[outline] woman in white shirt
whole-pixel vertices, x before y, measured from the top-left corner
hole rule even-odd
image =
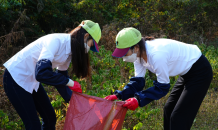
[[[130,62],[134,62],[135,76],[131,78],[129,83],[126,85],[122,91],[116,90],[114,95],[110,95],[104,98],[110,100],[122,99],[126,101],[123,106],[129,108],[127,109],[135,110],[138,106],[142,107],[154,100],[158,100],[167,94],[170,88],[170,81],[169,76],[173,76],[180,75],[176,82],[166,103],[164,109],[164,130],[188,130],[191,128],[193,121],[210,85],[212,78],[212,69],[210,64],[206,58],[202,54],[200,50],[196,45],[186,44],[175,40],[167,39],[159,39],[147,38],[145,39],[141,37],[141,33],[137,29],[129,27],[131,28],[125,28],[119,32],[116,38],[116,48],[112,55],[113,56],[118,58],[122,57],[123,61]],[[146,68],[157,75],[157,80],[153,82],[154,86],[144,90],[143,89],[145,85],[145,81],[144,77],[146,72]]]
[[[71,90],[82,93],[81,85],[77,82],[70,79],[68,75],[67,70],[71,61],[72,63],[73,73],[79,78],[83,78],[90,75],[90,65],[88,51],[91,50],[95,52],[99,52],[97,43],[99,42],[101,35],[101,31],[98,23],[88,20],[84,20],[82,23],[68,34],[62,33],[57,33],[46,35],[42,37],[31,43],[20,51],[6,62],[4,65],[6,68],[3,79],[4,87],[6,93],[10,101],[14,107],[21,118],[25,126],[26,130],[40,130],[41,126],[40,121],[37,115],[37,111],[41,117],[43,122],[42,127],[43,130],[55,130],[56,118],[55,112],[43,87],[41,83],[55,86],[59,92],[66,102],[69,102],[72,92]],[[54,68],[56,68],[56,72],[52,72]]]

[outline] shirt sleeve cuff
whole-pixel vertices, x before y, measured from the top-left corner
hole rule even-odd
[[[66,86],[68,86],[73,87],[74,85],[74,81],[70,79],[69,80],[69,81]]]

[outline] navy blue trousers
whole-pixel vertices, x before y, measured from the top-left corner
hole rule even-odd
[[[212,80],[213,75],[211,66],[210,64],[204,55],[202,55],[193,65],[189,71],[184,75],[179,77],[176,82],[166,103],[164,109],[164,130],[190,130],[197,113],[202,102],[206,94]]]
[[[34,90],[32,94],[26,91],[15,82],[11,76],[7,69],[6,69],[4,74],[3,81],[4,88],[7,96],[21,118],[25,126],[26,130],[42,130],[40,129],[47,130],[55,130],[56,119],[56,115],[54,110],[46,93],[42,85],[40,84],[37,92]],[[41,125],[37,112],[38,112],[42,119],[43,123],[42,125]]]

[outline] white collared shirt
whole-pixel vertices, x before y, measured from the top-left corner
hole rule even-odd
[[[32,93],[34,89],[37,93],[37,91],[39,87],[39,82],[36,80],[35,75],[35,70],[36,64],[39,60],[43,59],[47,59],[51,61],[52,65],[52,68],[56,68],[59,70],[67,70],[71,61],[71,39],[70,34],[60,33],[56,33],[52,34],[46,35],[42,37],[31,43],[24,48],[7,61],[4,65],[6,67],[17,84],[27,91],[31,93]]]
[[[156,74],[158,83],[170,83],[170,79],[169,78],[170,76],[183,75],[187,73],[195,62],[199,59],[202,54],[200,50],[196,45],[188,44],[174,40],[159,38],[161,39],[157,39],[145,42],[145,46],[147,55],[147,64],[142,58],[142,63],[140,63],[140,59],[139,58],[134,62],[135,74],[136,77],[144,77],[147,69]]]

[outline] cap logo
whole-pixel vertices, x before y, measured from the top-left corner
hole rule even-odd
[[[116,46],[118,46],[118,41],[116,41]]]

